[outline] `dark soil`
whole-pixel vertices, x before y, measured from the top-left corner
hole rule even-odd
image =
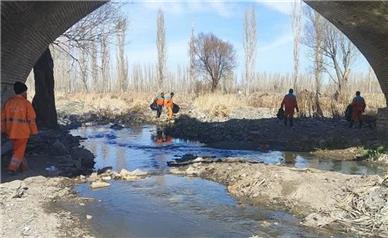
[[[294,119],[294,128],[286,127],[283,122],[275,118],[250,120],[246,119],[233,119],[223,122],[202,122],[194,118],[183,116],[175,120],[175,123],[166,128],[166,132],[174,137],[179,138],[199,141],[209,146],[214,147],[234,149],[249,149],[266,151],[271,150],[309,152],[324,149],[332,150],[337,149],[344,149],[354,147],[372,148],[384,142],[384,138],[378,138],[376,128],[367,126],[360,129],[356,128],[349,128],[347,121],[340,119],[316,118],[308,118]]]

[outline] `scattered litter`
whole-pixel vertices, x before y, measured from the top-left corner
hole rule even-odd
[[[100,181],[95,181],[91,183],[90,187],[94,189],[98,188],[102,188],[110,186],[110,184],[106,182]]]

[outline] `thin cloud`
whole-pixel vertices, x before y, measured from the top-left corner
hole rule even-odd
[[[156,10],[161,9],[166,13],[178,15],[190,14],[191,13],[196,13],[213,12],[222,17],[229,17],[233,16],[235,4],[233,2],[221,1],[211,0],[213,1],[203,0],[196,1],[182,0],[174,0],[170,1],[162,0],[151,0],[149,1],[133,1],[133,3],[137,3],[142,4],[142,6],[148,9]]]
[[[264,44],[262,45],[259,41],[258,46],[258,51],[261,52],[265,52],[273,50],[281,46],[288,45],[292,42],[293,38],[294,37],[290,34],[283,34],[269,43],[270,44]]]
[[[266,0],[268,1],[258,0],[257,1],[258,3],[263,5],[282,14],[287,15],[291,15],[292,11],[293,1],[280,0],[272,1]]]

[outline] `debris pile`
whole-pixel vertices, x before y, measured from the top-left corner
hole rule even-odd
[[[70,177],[77,176],[81,174],[89,174],[93,171],[94,161],[94,155],[89,151],[80,145],[81,137],[71,135],[68,131],[58,129],[56,130],[42,130],[36,135],[30,138],[27,147],[26,154],[26,158],[31,170],[21,174],[27,176],[35,175],[52,176],[63,176]],[[3,157],[2,155],[2,164],[8,164],[10,160],[12,151],[8,150]]]
[[[250,202],[257,205],[266,206],[270,208],[284,208],[295,214],[302,216],[304,225],[314,227],[321,227],[357,233],[363,236],[369,236],[388,237],[388,176],[382,178],[377,175],[364,176],[358,175],[348,175],[335,172],[325,171],[310,168],[306,169],[290,168],[281,166],[267,165],[259,163],[246,162],[238,158],[213,160],[192,156],[192,158],[186,158],[182,161],[176,160],[169,172],[174,174],[192,176],[197,176],[215,181],[226,185],[229,192],[236,197]]]
[[[102,188],[110,186],[110,185],[109,181],[114,180],[120,180],[133,181],[141,179],[146,177],[150,175],[148,172],[140,170],[141,169],[136,169],[132,171],[129,171],[125,169],[121,169],[120,172],[113,171],[111,166],[106,168],[102,169],[92,173],[87,177],[80,175],[78,178],[79,182],[88,182],[90,183],[90,187],[94,189],[98,188]]]

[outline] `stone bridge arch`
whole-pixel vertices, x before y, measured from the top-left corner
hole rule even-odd
[[[100,1],[67,1],[25,2],[19,1],[9,2],[1,1],[1,85],[2,101],[12,94],[11,85],[16,81],[25,81],[34,64],[50,43],[83,17],[105,3]],[[380,1],[364,1],[360,2],[346,1],[325,1],[305,0],[305,2],[320,13],[342,31],[359,49],[370,63],[376,74],[388,104],[388,2]],[[380,110],[379,126],[388,130],[388,108]]]
[[[377,77],[385,97],[387,106],[388,106],[388,1],[327,1],[303,0],[310,6],[331,22],[349,38],[365,57],[373,69]],[[378,122],[378,128],[388,133],[388,108],[379,109]]]
[[[2,102],[11,95],[13,94],[12,86],[15,81],[26,81],[28,75],[35,63],[48,46],[53,41],[69,28],[82,18],[105,3],[105,1],[1,1],[1,96]]]

